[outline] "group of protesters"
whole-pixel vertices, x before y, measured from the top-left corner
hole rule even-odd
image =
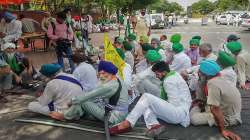
[[[180,34],[174,34],[168,39],[167,35],[162,35],[160,39],[156,38],[151,39],[146,35],[138,36],[132,33],[124,38],[119,36],[114,39],[113,46],[120,57],[124,62],[124,66],[122,70],[122,75],[118,74],[120,68],[110,61],[105,60],[104,54],[104,50],[100,48],[100,52],[97,59],[90,61],[87,55],[80,53],[72,53],[71,46],[73,38],[73,33],[67,19],[67,12],[61,12],[57,14],[55,25],[49,24],[47,34],[50,39],[54,41],[56,45],[57,63],[43,64],[38,72],[34,69],[31,59],[16,51],[15,40],[5,41],[2,46],[2,50],[0,54],[0,87],[2,91],[10,89],[15,85],[27,83],[26,81],[34,80],[41,76],[45,76],[46,85],[43,91],[35,101],[29,103],[28,108],[30,111],[42,114],[58,120],[77,120],[87,116],[91,116],[103,122],[106,112],[110,112],[109,122],[111,127],[109,129],[111,135],[125,133],[132,130],[139,118],[143,116],[148,129],[146,135],[150,137],[154,137],[159,135],[167,129],[163,124],[160,124],[159,119],[171,124],[179,124],[184,127],[191,125],[202,125],[217,126],[219,131],[223,137],[235,140],[241,140],[240,136],[226,129],[226,127],[242,124],[241,115],[241,96],[238,87],[244,90],[250,90],[250,53],[246,51],[240,42],[240,38],[235,35],[229,35],[217,54],[214,53],[212,45],[203,40],[201,36],[194,36],[190,38],[188,50],[182,44],[182,38]],[[63,58],[65,55],[69,60],[71,70],[67,71],[64,65]],[[129,106],[136,101],[132,110],[129,110]],[[1,39],[4,39],[5,34],[1,34]],[[134,100],[130,98],[139,98],[139,100]]]

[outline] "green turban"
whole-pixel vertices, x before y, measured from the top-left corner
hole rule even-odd
[[[175,53],[179,53],[183,51],[184,49],[183,45],[180,43],[175,43],[172,45],[172,49]]]
[[[189,42],[190,46],[193,45],[199,46],[200,45],[200,41],[197,39],[191,39]]]
[[[118,37],[115,42],[121,44],[125,41],[124,40],[122,37]]]
[[[149,37],[145,35],[141,35],[143,36],[140,36],[140,39],[144,45],[144,43],[149,43]]]
[[[128,35],[128,39],[130,40],[134,40],[132,41],[136,40],[136,35],[132,33]]]
[[[196,39],[200,41],[201,40],[201,36],[193,36],[192,39]]]
[[[149,50],[154,50],[154,48],[150,45],[152,44],[146,43],[145,43],[141,45],[142,49],[142,50],[147,52]]]
[[[234,66],[236,63],[236,61],[234,57],[233,57],[229,54],[225,52],[221,51],[220,51],[218,55],[217,62],[218,60],[218,63],[225,67]]]
[[[240,43],[236,41],[231,42],[227,43],[227,47],[233,54],[238,52],[241,51],[242,47]]]
[[[173,36],[172,34],[170,41],[173,43],[180,43],[181,39],[181,35],[179,34],[174,34]]]
[[[153,63],[161,60],[161,55],[155,50],[149,50],[149,52],[148,50],[145,56],[145,58],[148,60],[146,61],[152,62],[153,62]]]
[[[122,49],[118,48],[116,48],[116,50],[120,57],[124,60],[125,59],[125,55]]]
[[[134,48],[133,47],[128,41],[124,41],[123,44],[125,50],[130,51]]]

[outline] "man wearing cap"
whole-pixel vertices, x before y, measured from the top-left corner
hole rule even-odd
[[[83,95],[73,98],[71,102],[72,105],[68,111],[62,114],[63,113],[54,112],[52,116],[56,119],[60,120],[67,119],[71,120],[72,119],[79,119],[82,115],[86,114],[91,115],[98,119],[102,121],[104,120],[105,108],[108,109],[112,109],[111,114],[109,119],[109,123],[114,124],[116,124],[122,121],[126,116],[128,112],[128,92],[126,87],[123,82],[119,79],[118,79],[116,75],[118,71],[118,69],[111,62],[105,61],[101,61],[99,64],[98,69],[99,77],[101,84],[95,89]]]
[[[16,45],[13,43],[5,43],[3,46],[4,52],[2,53],[1,54],[4,59],[10,67],[15,77],[16,83],[17,84],[27,84],[33,80],[35,77],[36,79],[36,72],[33,66],[31,59],[30,59],[23,54],[16,51]]]
[[[84,54],[76,53],[77,54],[73,54],[72,59],[73,61],[77,66],[73,72],[73,76],[80,82],[83,88],[83,92],[85,93],[90,91],[96,88],[97,86],[98,80],[97,76],[97,72],[96,71],[92,65],[87,63],[87,58]]]
[[[234,34],[231,34],[227,37],[226,41],[227,42],[225,42],[220,46],[223,46],[219,49],[222,51],[229,53],[231,53],[229,49],[227,47],[227,43],[234,42],[235,41],[239,41],[240,37],[238,37],[238,36]]]
[[[164,126],[160,125],[157,119],[160,119],[168,123],[173,124],[180,124],[184,127],[189,126],[190,122],[189,113],[189,109],[191,105],[191,100],[190,93],[188,87],[186,83],[183,79],[178,73],[174,71],[170,71],[169,66],[165,62],[161,61],[153,65],[152,70],[155,74],[160,81],[161,79],[161,86],[158,87],[161,89],[161,96],[157,97],[153,95],[148,93],[144,93],[132,111],[128,115],[125,120],[118,125],[115,126],[109,129],[111,134],[116,134],[128,132],[135,124],[139,118],[139,117],[143,116],[147,126],[148,130],[146,134],[151,137],[157,136],[164,130]]]
[[[166,62],[166,55],[165,50],[163,50],[162,46],[161,48],[161,43],[159,39],[155,38],[152,38],[151,40],[151,44],[153,48],[157,51],[159,51],[157,52],[161,55],[162,59],[161,60]]]
[[[206,60],[201,62],[199,72],[200,77],[205,80],[205,86],[204,90],[207,99],[205,112],[201,112],[201,109],[198,102],[191,110],[190,113],[191,123],[194,125],[203,125],[207,124],[210,126],[216,125],[223,137],[228,138],[226,139],[240,140],[239,136],[230,131],[225,129],[225,126],[230,126],[237,125],[242,123],[241,118],[241,96],[239,90],[233,85],[228,81],[221,77],[219,73],[221,69],[215,61],[211,60]]]
[[[223,77],[227,80],[231,82],[235,87],[237,83],[237,75],[235,71],[234,72],[233,67],[236,63],[236,61],[234,57],[227,53],[222,51],[221,50],[218,54],[217,62],[221,67],[222,69],[220,73],[222,77]]]
[[[71,103],[71,99],[74,97],[78,97],[78,96],[83,94],[83,89],[80,83],[75,79],[73,75],[69,74],[63,73],[59,64],[45,64],[41,66],[40,73],[50,79],[45,88],[42,95],[36,99],[37,100],[30,103],[29,102],[28,108],[30,111],[38,113],[49,116],[52,116],[54,110],[55,111],[63,113],[66,112],[69,108],[69,104]]]
[[[198,60],[200,56],[199,55],[199,47],[200,43],[199,45],[200,41],[197,39],[192,39],[189,41],[190,47],[190,49],[189,49],[185,52],[189,57],[191,59],[191,63],[193,67],[194,66],[198,64]]]
[[[22,33],[22,25],[21,21],[15,19],[17,18],[13,15],[13,14],[9,12],[5,12],[3,15],[3,20],[6,24],[5,23],[5,28],[4,32],[0,32],[0,45],[4,45],[2,44],[9,42],[15,42],[15,44],[17,40],[21,37]]]
[[[141,72],[135,75],[133,79],[134,84],[135,84],[137,89],[140,94],[147,93],[153,94],[154,95],[158,97],[160,96],[160,88],[159,90],[160,84],[160,80],[156,78],[156,77],[152,70],[151,69],[152,65],[160,61],[161,59],[161,55],[155,50],[148,50],[146,54],[145,55],[146,60],[148,65],[148,67]]]
[[[148,68],[148,64],[146,59],[145,56],[148,50],[154,50],[154,49],[149,43],[145,43],[141,45],[142,55],[140,59],[138,60],[136,60],[135,65],[135,69],[136,73],[139,73],[143,71]]]
[[[180,73],[184,70],[190,68],[191,66],[191,61],[189,57],[184,53],[184,48],[182,44],[180,43],[174,43],[172,46],[172,51],[175,53],[173,57],[173,61],[171,62],[169,66],[171,70],[173,70]]]
[[[239,85],[240,88],[245,89],[250,89],[250,57],[250,53],[242,49],[242,45],[238,42],[234,41],[233,42],[229,42],[227,45],[227,47],[236,58],[236,62],[235,69],[237,74]]]
[[[120,48],[120,50],[123,46],[124,39],[122,37],[118,37],[115,39],[114,46],[116,48]]]

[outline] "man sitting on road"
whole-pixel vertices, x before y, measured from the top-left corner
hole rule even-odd
[[[250,53],[242,49],[242,47],[240,43],[235,41],[227,44],[227,48],[231,51],[232,55],[233,53],[236,57],[236,67],[235,65],[236,72],[238,77],[239,87],[243,89],[250,89]]]
[[[221,72],[220,71],[222,77],[223,77],[230,82],[235,86],[236,86],[237,82],[237,75],[233,68],[233,67],[236,63],[236,61],[234,57],[227,53],[222,51],[220,51],[218,55],[217,63],[220,65],[222,69]]]
[[[189,49],[185,52],[189,57],[191,59],[191,63],[193,67],[194,66],[198,64],[198,59],[200,58],[199,53],[199,47],[200,43],[199,45],[200,41],[197,39],[192,39],[189,41],[190,47],[190,49]]]
[[[72,97],[77,97],[83,94],[83,89],[80,83],[70,74],[63,73],[59,64],[45,64],[41,66],[40,73],[50,79],[50,80],[47,84],[44,91],[40,97],[35,101],[29,103],[28,108],[30,111],[38,113],[49,116],[53,116],[53,111],[61,112],[62,113],[66,112],[69,108],[69,103],[70,105]]]
[[[133,81],[136,86],[137,89],[140,94],[146,93],[150,93],[158,97],[160,96],[160,90],[159,88],[160,84],[160,80],[159,80],[151,69],[153,65],[161,60],[161,56],[157,51],[153,50],[148,50],[146,54],[145,55],[146,60],[149,66],[148,68],[144,69],[145,70],[139,73],[134,76]]]
[[[1,104],[2,102],[6,102],[8,101],[4,98],[4,94],[3,96],[5,90],[8,90],[12,88],[12,80],[13,74],[12,76],[11,70],[9,66],[5,61],[5,60],[0,57],[0,100]]]
[[[201,112],[204,107],[204,102],[203,105],[198,101],[196,105],[191,109],[190,113],[191,123],[194,125],[203,125],[207,124],[210,126],[217,125],[221,134],[227,139],[238,140],[241,138],[232,132],[225,129],[225,126],[237,125],[242,123],[241,118],[241,96],[239,90],[233,85],[228,81],[221,77],[219,72],[221,70],[219,66],[215,61],[210,60],[206,60],[201,62],[199,72],[200,78],[205,80],[205,86],[204,91],[207,99],[205,107],[205,112]]]
[[[80,82],[83,88],[83,92],[89,92],[97,87],[98,80],[97,76],[97,72],[96,71],[92,65],[87,63],[87,58],[84,54],[76,53],[78,54],[73,54],[72,59],[74,63],[76,63],[77,66],[73,72],[74,77]]]
[[[120,124],[110,128],[110,134],[114,135],[115,134],[124,133],[129,131],[135,124],[139,118],[143,115],[146,125],[149,130],[147,131],[147,135],[151,137],[157,136],[164,130],[164,126],[160,125],[157,119],[158,118],[172,124],[180,124],[184,127],[189,126],[190,122],[189,113],[189,109],[191,105],[191,98],[190,93],[188,87],[186,83],[180,75],[180,74],[174,71],[170,71],[168,64],[162,61],[157,63],[153,65],[152,70],[156,75],[162,82],[161,86],[157,87],[161,89],[161,94],[160,98],[148,93],[144,93],[132,111],[130,112],[125,121],[121,122]]]
[[[15,79],[15,84],[19,84],[24,86],[29,83],[33,81],[32,80],[37,78],[37,73],[34,68],[31,60],[23,54],[16,51],[16,45],[13,43],[6,43],[3,45],[4,51],[4,52],[0,54],[8,64],[10,67],[14,75]]]
[[[118,71],[118,69],[110,62],[105,61],[101,61],[98,66],[99,76],[101,84],[95,89],[83,95],[73,98],[72,99],[71,104],[72,104],[70,108],[67,112],[64,113],[54,112],[50,115],[54,118],[60,120],[66,119],[70,120],[74,119],[78,119],[85,114],[91,115],[98,119],[102,121],[104,121],[105,109],[112,110],[111,113],[109,120],[109,123],[114,124],[116,124],[120,122],[127,116],[128,110],[128,91],[122,80],[118,79],[116,75]]]
[[[193,65],[191,65],[191,60],[184,52],[184,48],[182,44],[180,43],[174,43],[172,46],[172,51],[175,53],[173,57],[173,61],[169,63],[171,64],[169,65],[170,69],[180,73],[184,70],[189,68]]]

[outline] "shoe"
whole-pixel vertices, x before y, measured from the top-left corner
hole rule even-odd
[[[150,129],[146,132],[146,136],[152,138],[157,137],[163,132],[166,130],[166,127],[162,125],[158,125],[156,126],[155,126]]]
[[[110,135],[115,135],[123,133],[126,133],[128,132],[133,128],[129,127],[124,129],[120,129],[118,128],[119,124],[114,126],[110,128],[109,129]]]
[[[0,103],[7,103],[8,101],[4,96],[0,95]]]

